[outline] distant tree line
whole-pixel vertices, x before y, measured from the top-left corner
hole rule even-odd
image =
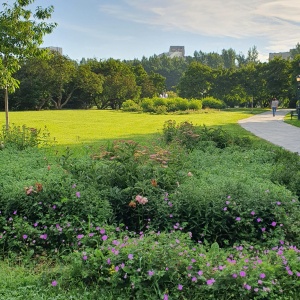
[[[112,59],[105,60],[89,59],[83,58],[79,63],[56,52],[49,51],[47,55],[25,59],[21,61],[21,67],[14,76],[20,83],[19,88],[11,95],[9,104],[11,110],[30,110],[76,108],[119,109],[126,100],[131,100],[137,103],[144,98],[158,97],[162,92],[171,91],[180,97],[188,99],[202,99],[206,97],[213,97],[222,101],[228,106],[267,106],[271,97],[277,97],[284,106],[295,106],[297,96],[296,75],[300,74],[300,44],[297,44],[290,60],[276,58],[267,63],[263,63],[258,60],[258,53],[256,47],[250,48],[247,55],[238,54],[232,49],[227,50],[223,49],[220,54],[214,52],[210,53],[195,51],[193,56],[182,58],[170,58],[165,55],[159,56],[155,55],[148,58],[136,59],[132,61],[123,61]]]

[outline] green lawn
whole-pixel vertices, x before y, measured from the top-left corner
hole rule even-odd
[[[156,115],[148,114],[128,113],[120,111],[100,110],[78,110],[44,111],[10,112],[10,124],[21,125],[25,125],[29,127],[40,128],[47,126],[50,136],[56,140],[58,145],[67,145],[95,143],[117,139],[128,139],[133,138],[141,142],[152,137],[157,133],[162,131],[164,122],[168,120],[174,120],[178,123],[186,121],[192,122],[195,125],[218,126],[226,125],[229,126],[237,123],[238,120],[248,117],[252,115],[250,108],[249,110],[236,110],[226,111],[204,110],[199,113],[192,114],[172,115]],[[5,119],[4,112],[0,112],[0,126],[4,125]]]

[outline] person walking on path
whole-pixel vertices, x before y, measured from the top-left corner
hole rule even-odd
[[[273,117],[275,117],[276,111],[278,107],[279,101],[274,97],[271,102],[271,106],[273,115]]]

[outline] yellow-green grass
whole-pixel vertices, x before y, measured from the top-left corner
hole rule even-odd
[[[300,127],[300,120],[298,120],[297,116],[294,116],[292,120],[291,119],[290,115],[289,113],[285,116],[284,121],[287,123],[294,126],[299,127]]]
[[[203,110],[199,113],[163,115],[159,115],[142,113],[132,113],[119,111],[105,110],[70,110],[40,111],[10,112],[9,115],[10,124],[31,127],[41,129],[46,126],[50,134],[51,138],[55,139],[58,145],[75,147],[83,144],[88,145],[95,145],[102,144],[108,141],[119,139],[133,139],[141,143],[148,142],[155,137],[158,132],[162,132],[164,122],[168,120],[175,120],[177,124],[186,121],[192,122],[196,126],[200,125],[211,126],[224,126],[234,131],[239,130],[237,123],[238,120],[249,117],[255,113],[261,112],[261,110],[252,111],[245,109],[243,110]],[[3,111],[0,114],[0,126],[5,125],[5,115]]]

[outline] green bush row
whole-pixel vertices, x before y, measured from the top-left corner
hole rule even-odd
[[[122,109],[125,111],[144,112],[148,112],[160,114],[164,114],[170,112],[180,111],[193,110],[200,110],[202,107],[202,101],[197,99],[192,99],[190,100],[178,97],[172,98],[165,98],[155,97],[153,98],[143,98],[140,103],[137,103],[132,100],[125,101],[122,105]]]

